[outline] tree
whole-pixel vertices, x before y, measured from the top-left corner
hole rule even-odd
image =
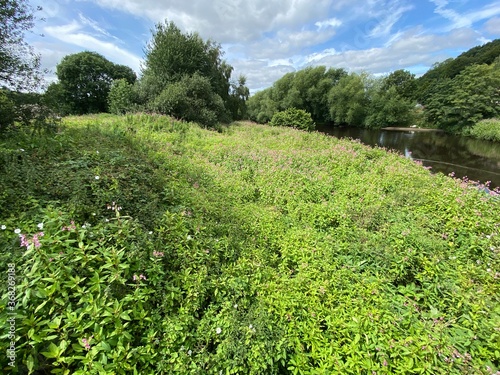
[[[237,82],[233,82],[231,85],[231,90],[229,102],[229,108],[231,113],[234,120],[240,120],[246,118],[247,114],[247,107],[246,103],[249,97],[250,93],[248,88],[246,85],[246,76],[240,75]]]
[[[212,90],[211,83],[207,77],[203,77],[198,72],[190,76],[184,76],[177,82],[169,84],[155,100],[151,105],[152,109],[157,112],[170,115],[179,119],[187,121],[197,122],[204,125],[212,126],[220,122],[229,122],[229,115],[224,106],[222,98]]]
[[[382,84],[381,90],[388,91],[391,87],[395,88],[396,92],[401,98],[409,100],[413,100],[416,94],[416,89],[417,85],[416,82],[415,75],[405,70],[396,70],[383,79]]]
[[[6,87],[17,90],[29,90],[37,87],[41,80],[40,67],[40,58],[34,51],[24,40],[24,33],[33,28],[35,19],[34,14],[35,11],[26,0],[0,0],[0,84]]]
[[[500,66],[495,64],[489,65],[484,64],[482,65],[473,65],[466,68],[458,75],[452,79],[443,80],[437,87],[435,92],[430,99],[426,107],[426,117],[429,122],[447,130],[461,130],[462,128],[472,126],[482,119],[492,118],[500,115],[500,109],[498,103],[500,103]]]
[[[125,78],[121,78],[114,81],[111,86],[108,96],[108,106],[109,112],[116,114],[124,114],[132,109],[134,102],[134,96],[133,85],[128,82]]]
[[[220,45],[211,40],[205,41],[196,33],[183,33],[173,22],[157,23],[151,41],[145,49],[145,61],[139,88],[140,96],[143,101],[161,109],[164,113],[169,114],[167,103],[171,104],[173,96],[179,100],[189,99],[184,95],[185,90],[178,86],[179,82],[189,83],[198,82],[204,86],[197,91],[198,96],[202,93],[206,103],[213,103],[222,100],[223,106],[218,105],[205,109],[210,113],[216,108],[221,112],[216,114],[217,119],[228,118],[229,109],[231,105],[230,90],[231,86],[230,79],[233,68],[222,59],[223,53]],[[186,102],[175,104],[176,112],[182,108],[188,112],[184,113],[175,112],[177,116],[183,118],[194,118]],[[214,95],[210,96],[205,90],[205,82],[209,82],[210,90]],[[201,116],[208,119],[212,116]]]
[[[331,120],[337,124],[341,124],[353,126],[363,126],[367,112],[368,103],[369,103],[365,88],[364,77],[354,73],[341,77],[338,83],[330,91],[328,99]]]
[[[366,127],[371,128],[378,128],[386,126],[409,126],[413,121],[414,116],[413,114],[414,106],[411,101],[401,96],[398,92],[396,86],[391,86],[386,90],[382,88],[376,91],[371,100],[369,108],[369,112],[365,122]]]
[[[60,100],[64,101],[64,107],[68,109],[73,113],[79,114],[105,112],[107,109],[107,101],[108,95],[112,82],[116,79],[124,79],[130,84],[134,83],[136,77],[134,72],[130,68],[114,64],[99,54],[94,52],[85,51],[85,52],[78,53],[65,56],[57,66],[56,71],[60,87],[53,87],[51,91],[60,93]]]

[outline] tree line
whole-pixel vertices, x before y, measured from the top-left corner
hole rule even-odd
[[[476,124],[479,120],[498,117],[500,110],[500,39],[475,47],[455,58],[436,64],[420,78],[406,70],[397,70],[384,77],[376,77],[367,73],[348,73],[345,69],[325,66],[310,67],[284,75],[270,87],[250,97],[245,76],[232,78],[233,67],[224,60],[221,45],[214,41],[202,39],[197,33],[184,33],[172,22],[158,23],[153,31],[151,40],[145,48],[145,56],[140,77],[129,67],[112,63],[97,52],[87,51],[65,56],[56,67],[57,82],[51,83],[43,94],[26,94],[22,92],[33,90],[42,75],[39,57],[23,39],[24,32],[33,27],[35,11],[26,0],[4,0],[0,12],[0,85],[0,131],[24,117],[28,123],[38,116],[43,120],[51,113],[62,115],[109,112],[118,114],[141,111],[154,112],[209,126],[234,120],[248,119],[261,123],[281,124],[289,122],[302,129],[312,129],[314,123],[372,128],[415,125],[436,127],[456,132]],[[32,115],[25,116],[27,107]]]
[[[500,39],[481,46],[475,47],[455,58],[436,64],[425,74],[419,78],[406,70],[397,70],[384,77],[377,78],[367,73],[348,73],[345,69],[329,68],[324,66],[310,67],[284,75],[269,88],[258,92],[248,100],[248,114],[250,119],[260,123],[270,122],[276,114],[291,108],[301,109],[311,114],[312,119],[317,123],[341,126],[354,126],[370,128],[378,128],[388,126],[406,126],[414,124],[421,126],[436,127],[451,131],[457,131],[476,124],[479,120],[498,117],[500,113]]]

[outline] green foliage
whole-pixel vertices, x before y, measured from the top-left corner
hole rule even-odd
[[[378,90],[371,99],[370,104],[369,113],[365,121],[366,127],[371,128],[379,128],[387,126],[408,126],[412,124],[414,118],[413,114],[414,110],[414,106],[411,101],[403,98],[398,92],[396,86],[392,86],[385,90]]]
[[[133,86],[125,79],[120,79],[114,81],[111,86],[108,96],[108,104],[109,112],[115,114],[124,114],[127,112],[132,110],[134,103],[134,93]]]
[[[225,109],[222,98],[217,94],[213,92],[209,79],[196,73],[192,76],[186,76],[182,78],[177,82],[169,84],[158,97],[154,101],[151,108],[158,113],[167,114],[182,120],[196,122],[208,126],[212,126],[219,122],[225,122],[229,121],[229,116]]]
[[[231,86],[230,79],[233,68],[222,59],[223,53],[220,45],[210,40],[205,41],[196,33],[183,33],[173,22],[157,24],[150,42],[146,49],[144,69],[139,91],[144,102],[153,107],[161,107],[160,112],[181,118],[194,118],[206,125],[211,125],[222,119],[227,120],[229,114],[236,116],[242,116],[245,106],[241,103],[248,95],[248,90],[241,79],[238,84],[230,94]],[[197,92],[198,98],[191,100],[184,94],[187,90],[179,86],[184,82],[191,84],[196,81],[201,84],[200,88],[188,88]],[[195,110],[191,109],[192,101],[196,101],[196,110],[203,112],[198,116],[193,115]],[[209,82],[211,94],[206,92],[205,82]],[[209,105],[203,108],[203,102]],[[176,112],[164,112],[176,109]],[[222,99],[222,107],[218,101]],[[204,98],[200,98],[200,93]]]
[[[455,131],[472,126],[482,119],[496,117],[500,114],[500,110],[498,104],[500,101],[500,92],[497,90],[500,85],[500,67],[493,65],[473,65],[466,68],[459,74],[451,80],[446,80],[440,83],[426,107],[426,116],[428,121],[444,129]]]
[[[269,124],[272,126],[286,126],[309,131],[315,129],[315,124],[311,117],[311,114],[303,110],[294,108],[289,108],[284,111],[281,111],[274,114],[272,119]]]
[[[475,138],[500,142],[500,120],[497,118],[491,119],[482,120],[475,124],[472,128],[465,130],[464,135],[471,136]]]
[[[330,115],[328,109],[328,94],[332,87],[338,83],[341,77],[348,75],[344,69],[335,69],[331,68],[327,70],[323,65],[318,67],[309,67],[297,72],[288,73],[274,83],[272,87],[256,94],[248,101],[250,119],[262,123],[269,122],[276,111],[291,108],[302,109],[310,113],[314,121],[325,123],[329,121]]]
[[[402,98],[408,101],[412,101],[414,99],[417,86],[415,75],[405,70],[396,70],[383,79],[381,90],[388,91],[392,87],[394,87],[398,95]]]
[[[352,73],[347,76],[343,76],[339,81],[337,85],[332,88],[329,93],[328,100],[331,119],[335,123],[340,125],[363,126],[367,113],[367,109],[369,101],[365,88],[365,76]]]
[[[277,105],[271,98],[272,93],[273,89],[271,88],[256,93],[250,97],[247,104],[248,112],[248,117],[252,120],[262,124],[267,123],[271,120],[273,116],[278,110]]]
[[[33,47],[27,44],[24,38],[24,33],[32,29],[34,25],[35,17],[35,11],[31,6],[27,0],[2,0],[0,3],[0,82],[1,86],[19,90],[29,90],[37,88],[41,79],[40,70],[40,58],[34,51]]]
[[[228,107],[231,113],[233,120],[239,120],[247,118],[247,104],[246,104],[250,94],[248,87],[246,85],[246,76],[240,75],[237,82],[233,82],[231,85],[231,91],[230,96],[228,102]]]
[[[116,65],[111,62],[98,53],[86,51],[65,56],[57,66],[57,76],[59,80],[59,84],[53,84],[51,89],[46,94],[49,103],[54,103],[54,110],[61,109],[64,114],[68,111],[74,114],[81,114],[105,112],[107,111],[108,94],[114,79],[126,79],[128,83],[133,84],[135,80],[135,74],[130,68],[120,65]]]
[[[67,118],[56,137],[30,137],[17,133],[0,144],[0,269],[7,278],[15,263],[16,309],[16,369],[11,369],[7,355],[0,357],[0,366],[5,373],[130,374],[319,374],[490,374],[500,370],[500,304],[498,282],[500,265],[499,200],[490,198],[471,184],[441,175],[432,175],[418,164],[395,153],[349,141],[287,128],[238,123],[219,133],[157,115],[97,116]],[[0,351],[6,353],[9,345],[8,282],[0,283],[0,337]]]
[[[417,89],[416,96],[420,103],[426,104],[432,99],[433,95],[438,89],[435,85],[439,85],[441,80],[452,79],[459,74],[466,68],[472,65],[491,64],[497,59],[500,54],[500,38],[480,46],[475,47],[463,53],[454,59],[450,58],[442,62],[436,64],[417,80]]]
[[[13,101],[9,98],[4,90],[0,90],[0,133],[4,132],[8,128],[14,124],[15,116],[15,110]]]

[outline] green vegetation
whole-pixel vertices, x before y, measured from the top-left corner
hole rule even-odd
[[[105,374],[299,374],[491,374],[500,370],[500,283],[499,202],[463,181],[431,174],[419,165],[392,152],[289,128],[238,123],[216,132],[161,116],[97,116],[67,118],[55,136],[11,134],[0,143],[0,269],[16,281],[16,365],[20,373]],[[0,351],[7,353],[9,327],[7,282],[0,284],[2,298]],[[10,372],[8,356],[1,356],[1,369]]]
[[[108,97],[113,81],[124,79],[127,83],[132,84],[136,81],[136,75],[130,68],[122,65],[117,65],[111,62],[98,53],[86,51],[65,56],[57,67],[57,76],[59,81],[50,85],[46,94],[46,101],[53,104],[54,110],[58,110],[62,115],[73,114],[81,114],[107,112]]]
[[[274,126],[287,126],[303,130],[315,130],[315,125],[310,114],[306,111],[294,108],[289,108],[287,110],[275,113],[269,125]]]
[[[496,118],[492,119],[482,120],[472,127],[469,131],[464,133],[464,135],[471,136],[480,139],[495,141],[500,142],[500,120]]]

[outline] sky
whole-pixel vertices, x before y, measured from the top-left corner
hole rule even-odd
[[[211,39],[221,44],[226,61],[234,67],[233,78],[243,74],[252,93],[268,87],[285,74],[311,66],[323,65],[328,67],[343,68],[351,72],[368,72],[377,76],[387,74],[398,69],[406,69],[418,76],[426,72],[433,64],[500,37],[500,1],[484,0],[267,0],[30,0],[33,6],[41,5],[43,9],[37,15],[44,18],[26,38],[42,57],[42,66],[50,71],[46,77],[49,82],[55,80],[56,66],[65,55],[85,51],[96,51],[114,63],[127,65],[140,75],[145,48],[150,40],[155,24],[172,20],[183,32],[198,32],[203,39]]]

